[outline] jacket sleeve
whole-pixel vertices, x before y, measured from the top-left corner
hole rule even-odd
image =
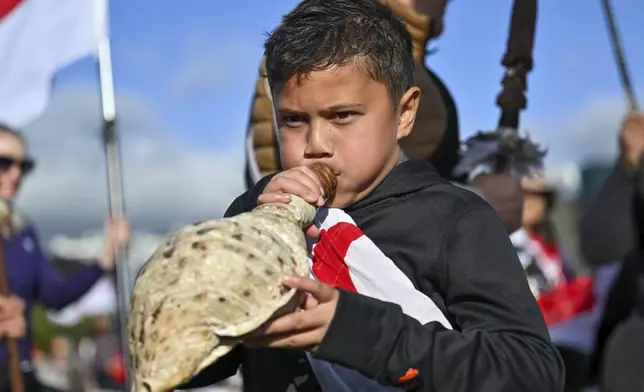
[[[437,322],[431,322],[424,325],[403,313],[400,306],[353,293],[341,291],[335,314],[323,341],[315,353],[315,357],[355,369],[382,384],[393,386],[409,391],[464,392],[468,391],[489,392],[539,391],[557,392],[563,389],[564,373],[562,360],[549,339],[548,332],[536,302],[530,291],[523,271],[508,237],[500,221],[489,207],[478,206],[463,212],[446,232],[442,245],[442,261],[445,272],[442,286],[437,291],[442,293],[450,322],[455,329],[447,329]]]
[[[580,230],[580,243],[583,256],[594,267],[622,258],[636,247],[636,225],[633,199],[635,194],[633,182],[627,173],[619,164],[609,176],[597,194],[586,207],[582,216]]]
[[[37,272],[36,289],[38,295],[38,299],[48,308],[59,310],[72,303],[78,300],[93,287],[103,274],[102,270],[97,264],[91,265],[85,268],[73,275],[68,277],[62,277],[54,267],[51,261],[45,254],[41,248],[39,243],[39,239],[34,229],[30,226],[25,234],[25,238],[29,238],[33,246],[32,253],[36,263]]]
[[[209,386],[217,383],[235,375],[237,372],[244,358],[246,348],[239,345],[230,352],[202,371],[185,384],[176,388],[180,390],[201,388]],[[235,199],[228,208],[224,214],[224,218],[232,217],[239,214],[250,211],[257,206],[257,199],[272,176],[269,176],[259,181],[254,187]]]

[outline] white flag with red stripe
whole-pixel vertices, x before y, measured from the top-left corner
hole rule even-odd
[[[362,231],[348,214],[338,209],[321,209],[317,216],[317,225],[321,232],[317,240],[309,240],[309,261],[312,277],[327,284],[374,298],[400,305],[404,313],[424,324],[434,321],[438,322],[446,328],[453,329],[446,317],[430,298],[415,288],[412,282]],[[381,391],[394,391],[399,389],[391,387],[385,387],[363,376],[356,371],[309,357],[312,367],[323,390],[328,391],[353,391],[358,390]]]
[[[96,53],[95,22],[95,8],[105,5],[93,0],[0,0],[0,122],[16,127],[24,126],[40,115],[48,103],[51,90],[52,79],[57,71],[77,60]]]

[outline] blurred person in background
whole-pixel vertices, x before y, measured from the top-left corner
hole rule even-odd
[[[521,185],[524,199],[521,228],[512,234],[511,238],[527,277],[529,285],[538,303],[547,323],[552,341],[557,347],[564,362],[566,373],[564,392],[579,392],[587,384],[592,353],[594,346],[594,331],[596,327],[594,311],[596,303],[593,282],[591,276],[578,276],[571,266],[560,243],[552,218],[557,201],[557,188],[542,177],[523,178]]]
[[[13,203],[24,177],[34,169],[34,161],[28,156],[26,142],[20,133],[7,126],[0,125],[0,198],[11,208],[12,230],[4,241],[6,269],[11,293],[9,297],[0,296],[0,339],[11,338],[19,339],[20,358],[23,372],[26,391],[40,392],[40,386],[33,372],[31,361],[31,339],[29,335],[29,321],[31,308],[37,301],[51,309],[61,309],[79,299],[106,273],[111,273],[115,265],[114,246],[128,244],[130,235],[128,220],[108,220],[106,224],[105,245],[101,256],[94,265],[89,266],[67,279],[63,279],[57,272],[41,248],[35,229],[25,216],[13,208]],[[0,345],[0,392],[10,391],[10,385],[6,347],[3,341]]]
[[[100,389],[117,390],[122,388],[123,369],[123,365],[121,360],[118,330],[112,325],[112,321],[109,315],[100,315],[92,318],[93,328],[93,332],[92,337],[96,346],[93,359],[92,368],[92,373],[97,385]]]
[[[635,174],[642,169],[642,161],[644,157],[644,113],[634,113],[627,114],[623,122],[619,135],[619,156],[611,173],[599,191],[584,209],[580,230],[580,238],[582,251],[586,260],[594,267],[602,266],[622,258],[638,246],[638,235],[636,215],[634,210],[635,186]]]
[[[601,392],[639,392],[644,391],[644,374],[641,369],[644,362],[644,253],[640,250],[630,255],[639,267],[635,272],[637,282],[633,308],[625,320],[617,326],[608,337],[605,346],[604,354],[600,360],[600,374],[599,383]],[[644,219],[641,214],[639,219]]]
[[[50,344],[50,351],[45,353],[39,358],[37,367],[39,375],[39,380],[41,383],[39,392],[65,391],[69,391],[69,373],[71,345],[70,341],[63,335],[58,334],[52,337]],[[35,359],[32,363],[36,364]]]
[[[594,357],[592,372],[603,392],[627,392],[644,390],[644,374],[641,370],[641,364],[644,360],[644,254],[643,249],[644,241],[644,113],[631,112],[624,119],[619,135],[619,156],[612,172],[585,210],[581,227],[581,236],[583,254],[596,270],[595,274],[600,275],[615,265],[619,270],[608,294],[597,336],[597,347]]]
[[[527,276],[531,290],[536,298],[541,293],[549,290],[565,281],[571,273],[566,264],[551,220],[551,216],[556,202],[556,188],[540,177],[532,177],[522,179],[521,184],[523,192],[523,207],[521,228],[513,233],[511,237]]]
[[[638,254],[641,248],[643,231],[638,227],[643,224],[637,217],[638,196],[637,179],[644,174],[644,113],[630,112],[623,120],[618,138],[619,154],[612,171],[598,191],[584,208],[580,228],[580,236],[581,250],[585,259],[594,271],[596,278],[601,278],[614,268],[618,269],[616,276],[609,275],[612,286],[608,293],[597,333],[596,348],[591,369],[591,376],[599,381],[606,343],[613,331],[627,319],[635,307],[637,291],[637,278],[642,262]]]

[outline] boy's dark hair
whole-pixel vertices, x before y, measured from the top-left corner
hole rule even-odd
[[[356,65],[368,76],[374,80],[386,84],[395,107],[403,94],[413,84],[414,65],[411,37],[402,22],[386,7],[376,0],[304,0],[293,10],[282,18],[282,22],[269,36],[265,43],[266,67],[266,75],[273,90],[279,90],[294,75],[303,76],[313,71],[325,70],[334,66]]]

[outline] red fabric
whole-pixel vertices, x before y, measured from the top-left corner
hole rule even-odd
[[[568,320],[582,313],[592,310],[596,303],[596,299],[593,288],[593,281],[592,276],[583,276],[567,280],[563,271],[564,267],[562,259],[559,250],[553,245],[547,242],[539,235],[532,233],[530,238],[538,243],[545,257],[558,263],[561,269],[561,275],[564,281],[553,289],[539,294],[537,300],[545,320],[549,327]]]
[[[119,354],[115,354],[112,358],[107,365],[107,370],[108,374],[120,384],[124,384],[125,380],[125,370],[122,356]]]
[[[319,238],[313,252],[313,271],[316,277],[321,281],[334,287],[338,287],[348,291],[357,292],[345,261],[349,248],[353,242],[365,234],[356,226],[345,222],[341,222],[334,225],[327,230],[321,230]]]
[[[530,237],[539,244],[542,250],[547,257],[555,259],[555,258],[561,261],[561,256],[559,250],[553,245],[547,242],[539,235],[535,233],[530,233]]]
[[[15,9],[22,1],[23,0],[0,0],[0,22],[7,15]]]
[[[569,281],[547,292],[541,294],[537,300],[547,325],[551,326],[570,319],[581,313],[589,311],[595,306],[596,298],[593,289],[593,280],[591,276],[584,276]]]

